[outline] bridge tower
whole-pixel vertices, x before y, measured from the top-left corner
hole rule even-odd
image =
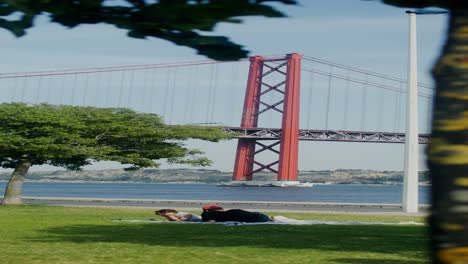
[[[292,53],[283,58],[270,59],[259,56],[250,57],[250,66],[246,90],[241,123],[241,128],[254,128],[258,127],[258,122],[262,114],[268,111],[278,111],[281,115],[281,135],[279,140],[264,140],[245,137],[239,137],[232,181],[251,181],[255,173],[264,170],[268,170],[277,173],[277,181],[297,181],[298,162],[299,108],[300,78],[300,73],[301,69],[300,65],[302,56],[296,53]],[[255,158],[257,154],[265,151],[273,152],[278,158],[272,162],[267,164],[263,164]],[[280,94],[281,100],[274,102],[268,101],[265,95],[273,92]],[[265,78],[272,75],[277,75],[273,79],[275,83],[271,83],[272,78]],[[275,148],[279,143],[279,151]],[[254,165],[259,166],[254,171]]]

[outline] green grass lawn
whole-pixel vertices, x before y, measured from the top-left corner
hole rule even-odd
[[[428,240],[427,226],[407,225],[325,225],[291,226],[277,225],[233,226],[166,223],[130,223],[109,221],[116,218],[129,219],[146,219],[154,217],[152,210],[140,208],[95,208],[73,207],[21,206],[6,207],[0,205],[0,264],[65,263],[130,263],[134,264],[147,263],[185,263],[189,264],[206,263],[234,263],[238,264],[251,263],[343,263],[347,264],[428,263]],[[396,216],[334,215],[298,213],[278,213],[270,212],[269,215],[282,215],[290,218],[318,220],[361,221],[384,221],[388,222],[409,221],[425,221],[421,218]]]

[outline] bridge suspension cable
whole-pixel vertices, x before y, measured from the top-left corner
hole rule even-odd
[[[37,103],[46,102],[56,104],[89,105],[103,107],[127,107],[142,111],[161,114],[167,123],[208,123],[217,120],[229,120],[230,125],[235,125],[242,103],[242,96],[246,81],[245,68],[241,72],[238,68],[246,66],[247,59],[238,61],[219,62],[208,60],[150,64],[52,70],[22,72],[0,73],[3,89],[10,89],[2,101]],[[354,129],[365,129],[369,124],[376,125],[378,130],[397,131],[403,126],[401,115],[403,108],[401,94],[406,92],[404,79],[327,61],[304,55],[304,63],[300,70],[310,76],[308,85],[306,76],[302,78],[304,94],[301,98],[301,124],[311,128],[345,129],[349,126]],[[267,118],[262,119],[263,125],[271,125],[278,121],[277,113],[269,110]],[[263,56],[274,68],[284,55]],[[433,96],[429,93],[419,92],[420,96],[429,101]],[[270,92],[265,98],[275,102],[278,96]],[[389,107],[387,91],[391,91],[394,101]],[[428,89],[433,89],[429,85],[419,84]],[[388,130],[390,122],[394,127]],[[274,106],[280,109],[283,104]],[[431,111],[429,106],[423,110]],[[378,95],[378,90],[384,90]]]
[[[363,74],[367,74],[367,75],[389,80],[406,83],[408,81],[407,80],[400,78],[375,72],[362,69],[350,66],[340,64],[324,60],[309,56],[303,56],[303,59],[306,60],[319,63],[322,64],[332,66],[337,68],[344,69]],[[429,89],[433,89],[435,88],[427,84],[422,83],[418,83],[418,86],[423,87]]]
[[[198,65],[223,64],[237,62],[247,61],[249,59],[242,59],[238,61],[213,61],[211,60],[174,63],[148,64],[144,65],[118,66],[108,67],[86,68],[63,70],[46,70],[40,71],[22,72],[4,73],[0,73],[0,79],[19,78],[34,77],[49,76],[62,75],[85,74],[91,74],[105,72],[118,72],[132,70],[139,70],[154,69],[163,68],[184,67],[188,67]]]
[[[354,78],[348,77],[338,74],[329,73],[319,70],[302,67],[302,71],[315,73],[318,74],[325,76],[343,80],[351,82],[358,83],[378,88],[404,93],[406,92],[406,90],[399,88],[395,87],[368,81]],[[421,93],[417,94],[422,97],[431,98],[432,98],[432,95]]]

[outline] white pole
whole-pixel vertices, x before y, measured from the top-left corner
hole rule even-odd
[[[402,204],[403,210],[404,212],[413,213],[418,212],[418,164],[419,160],[418,131],[418,100],[417,81],[417,57],[416,34],[416,14],[413,12],[408,12],[409,16],[409,33],[408,74],[407,105],[405,145],[405,155],[403,191]]]

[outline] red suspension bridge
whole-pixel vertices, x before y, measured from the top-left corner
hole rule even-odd
[[[222,125],[226,131],[237,133],[238,143],[233,176],[234,181],[252,180],[255,173],[266,170],[276,173],[278,181],[297,181],[299,140],[374,143],[405,143],[403,115],[406,111],[403,96],[406,92],[406,80],[293,53],[285,56],[256,56],[246,60],[231,62],[202,61],[62,70],[51,70],[0,74],[0,88],[2,92],[2,102],[15,102],[87,105],[102,107],[127,107],[143,112],[158,113],[170,124]],[[419,84],[421,92],[419,96],[421,117],[419,121],[419,127],[428,127],[431,109],[432,89],[429,85]],[[427,132],[419,135],[419,143],[428,143],[429,137]],[[269,160],[265,160],[264,152],[268,152]]]

